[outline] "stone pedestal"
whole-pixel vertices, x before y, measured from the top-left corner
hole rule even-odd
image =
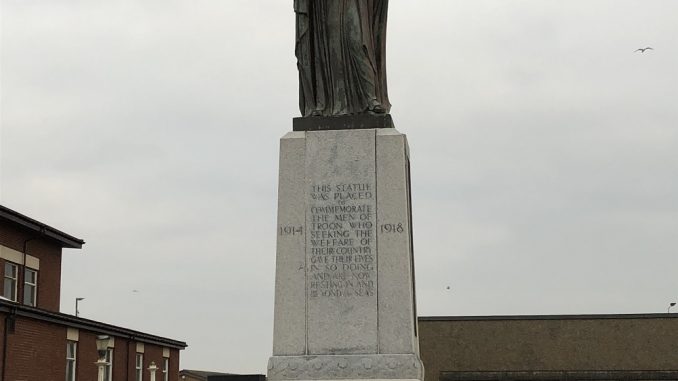
[[[423,380],[423,367],[419,358],[413,267],[408,148],[406,137],[392,128],[290,132],[281,139],[278,216],[275,309],[273,352],[268,368],[268,380],[388,380]]]

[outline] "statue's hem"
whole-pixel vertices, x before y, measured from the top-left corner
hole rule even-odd
[[[299,117],[293,119],[293,131],[313,131],[336,130],[370,129],[387,128],[394,128],[393,120],[390,114],[361,113],[361,114],[334,116],[321,116]]]

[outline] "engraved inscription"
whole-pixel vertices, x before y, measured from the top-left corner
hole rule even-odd
[[[402,223],[390,223],[388,224],[381,224],[380,227],[380,233],[385,234],[387,234],[404,233],[405,229]]]
[[[309,298],[341,298],[374,296],[376,291],[376,217],[374,193],[374,185],[369,183],[346,184],[342,183],[335,184],[326,183],[311,185],[310,194],[311,201],[308,228],[310,251],[308,270]]]
[[[278,233],[279,236],[299,236],[303,235],[303,226],[298,226],[287,225],[283,226],[279,226]]]

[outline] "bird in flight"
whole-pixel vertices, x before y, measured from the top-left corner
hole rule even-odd
[[[653,48],[648,46],[649,47],[641,48],[638,49],[634,52],[638,52],[640,51],[641,53],[645,53],[646,50],[654,50]]]

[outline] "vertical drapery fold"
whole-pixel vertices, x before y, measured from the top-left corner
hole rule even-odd
[[[296,23],[296,43],[295,52],[298,61],[300,96],[300,109],[303,116],[329,116],[355,114],[367,112],[386,113],[391,109],[387,93],[385,55],[388,0],[295,0],[294,7],[297,18]]]

